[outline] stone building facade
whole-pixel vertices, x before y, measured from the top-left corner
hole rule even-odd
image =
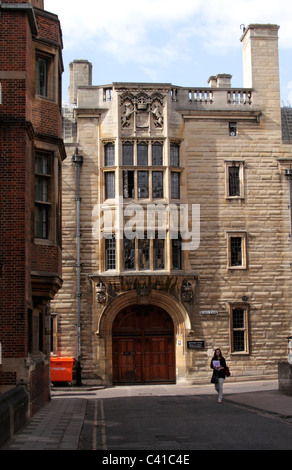
[[[70,64],[70,103],[64,108],[64,136],[68,157],[63,166],[63,272],[64,286],[53,303],[55,318],[55,355],[77,357],[82,373],[82,384],[196,383],[210,381],[210,360],[215,347],[220,347],[230,367],[233,380],[276,377],[278,362],[286,358],[286,338],[291,332],[291,239],[289,173],[292,164],[291,139],[282,135],[278,56],[278,25],[249,25],[241,36],[244,70],[244,88],[236,89],[231,86],[231,74],[221,74],[210,77],[208,86],[185,88],[166,83],[114,83],[104,86],[92,86],[92,66],[88,61],[77,60]]]
[[[62,163],[66,155],[62,135],[62,111],[61,80],[63,70],[62,53],[62,34],[57,16],[44,10],[44,0],[34,0],[27,2],[1,0],[0,5],[0,347],[0,397],[1,409],[0,418],[1,426],[0,441],[23,424],[24,420],[39,410],[50,398],[50,358],[49,335],[50,326],[49,303],[62,285],[61,226],[61,197]]]

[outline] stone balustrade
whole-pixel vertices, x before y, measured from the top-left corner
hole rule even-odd
[[[252,89],[225,89],[219,88],[215,89],[207,88],[172,88],[171,93],[171,101],[180,104],[184,103],[188,105],[188,107],[197,105],[204,106],[211,106],[214,108],[230,106],[250,106],[253,104],[252,99]]]

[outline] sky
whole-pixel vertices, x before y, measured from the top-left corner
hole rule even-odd
[[[280,0],[273,2],[262,0],[199,0],[115,0],[107,1],[93,0],[45,0],[45,10],[57,14],[61,23],[64,44],[63,55],[64,66],[63,83],[63,102],[68,101],[69,72],[69,63],[78,59],[89,60],[93,66],[93,85],[106,85],[115,82],[146,82],[171,83],[176,86],[195,87],[208,86],[209,76],[225,73],[232,75],[232,87],[243,87],[242,54],[242,45],[240,41],[243,25],[247,26],[254,23],[275,24],[279,25],[279,56],[281,97],[282,105],[288,106],[292,105],[292,0]]]

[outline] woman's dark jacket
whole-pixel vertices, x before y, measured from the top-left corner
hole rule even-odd
[[[224,357],[221,357],[220,360],[220,365],[224,368],[216,372],[218,372],[218,378],[224,378],[224,380],[226,376],[225,373],[226,362]],[[214,369],[213,362],[213,360],[218,360],[220,359],[215,359],[213,358],[210,365],[211,368]]]

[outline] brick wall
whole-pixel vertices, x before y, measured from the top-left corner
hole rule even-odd
[[[30,394],[30,410],[33,415],[49,398],[50,373],[48,344],[45,337],[46,312],[43,306],[50,299],[55,288],[54,278],[61,274],[61,251],[54,233],[49,241],[34,243],[34,156],[35,148],[42,149],[54,155],[54,162],[57,166],[65,156],[62,146],[62,124],[58,88],[62,71],[62,46],[60,26],[57,16],[40,10],[35,10],[35,15],[31,15],[31,10],[23,1],[3,1],[8,4],[22,3],[24,7],[18,10],[6,8],[1,9],[0,36],[0,77],[2,96],[0,107],[0,246],[1,283],[0,288],[0,336],[3,363],[0,370],[0,385],[7,388],[12,387],[20,383],[26,384]],[[54,58],[54,67],[51,80],[54,95],[48,99],[35,96],[35,51],[42,48]],[[43,8],[43,0],[30,1],[34,7]],[[55,230],[57,213],[53,211],[52,231]],[[52,189],[57,188],[57,183],[52,179]],[[57,193],[53,200],[54,205],[58,199]]]

